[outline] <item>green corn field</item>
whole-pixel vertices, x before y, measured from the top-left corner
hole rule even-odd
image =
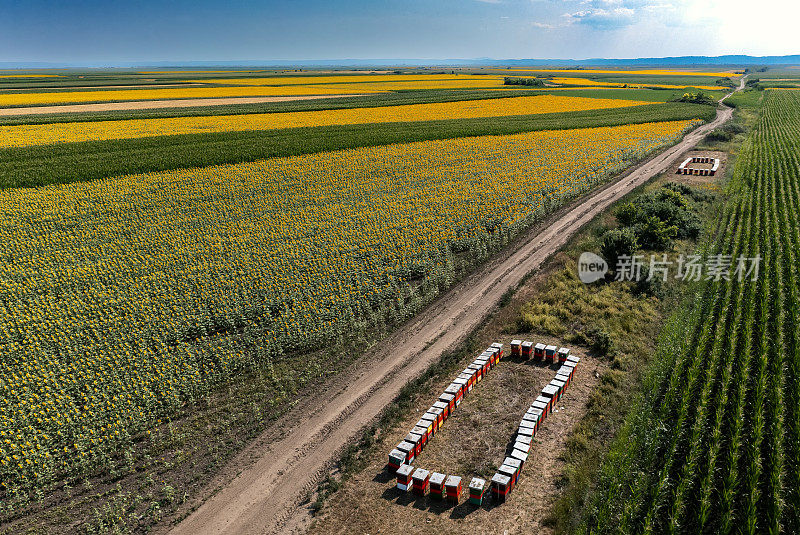
[[[582,529],[586,532],[609,533],[800,533],[800,358],[798,322],[798,257],[800,246],[800,91],[770,91],[761,99],[759,119],[739,153],[729,187],[730,200],[716,223],[717,229],[706,253],[762,258],[758,278],[707,281],[698,286],[689,313],[676,315],[665,329],[659,348],[656,367],[646,379],[645,397],[634,407],[625,429],[606,460]]]

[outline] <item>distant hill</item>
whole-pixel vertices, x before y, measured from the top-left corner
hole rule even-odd
[[[347,67],[412,66],[434,66],[441,65],[480,66],[498,65],[507,66],[551,66],[572,67],[601,66],[645,66],[708,65],[731,66],[766,65],[800,65],[800,55],[769,56],[724,55],[720,56],[684,56],[653,58],[628,58],[624,59],[606,58],[572,59],[498,59],[486,58],[464,59],[331,59],[309,60],[251,60],[235,61],[135,62],[113,63],[89,62],[84,63],[32,62],[0,62],[0,70],[7,69],[98,68],[126,68],[235,67]]]

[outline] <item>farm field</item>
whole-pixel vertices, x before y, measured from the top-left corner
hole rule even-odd
[[[447,103],[416,104],[369,108],[296,112],[184,118],[125,120],[85,123],[53,123],[45,125],[0,126],[0,148],[118,139],[128,139],[166,135],[326,126],[337,125],[498,117],[619,108],[649,104],[643,101],[541,95],[539,96],[484,100],[470,100]]]
[[[656,353],[658,361],[646,382],[645,394],[608,459],[582,529],[593,532],[629,532],[678,530],[689,532],[798,532],[800,464],[798,454],[798,332],[796,255],[798,250],[798,162],[796,157],[800,133],[800,93],[776,90],[762,93],[758,121],[742,147],[728,187],[731,197],[719,221],[715,239],[708,244],[711,253],[763,257],[757,281],[735,278],[701,284],[693,301],[670,323]]]
[[[2,371],[0,457],[4,488],[0,495],[0,531],[15,532],[41,525],[48,531],[149,530],[188,499],[185,489],[207,480],[305,391],[358,358],[365,348],[411,317],[537,222],[715,116],[713,106],[671,101],[684,91],[640,89],[483,90],[487,80],[501,89],[503,76],[397,75],[368,75],[284,76],[285,86],[264,85],[265,73],[245,83],[227,73],[189,74],[184,81],[216,84],[211,87],[4,92],[0,98],[81,98],[87,94],[141,95],[166,91],[296,89],[349,85],[380,90],[364,97],[174,110],[7,118],[0,128],[0,230],[5,242],[0,280],[0,341],[8,366]],[[115,72],[114,82],[124,86],[128,78]]]

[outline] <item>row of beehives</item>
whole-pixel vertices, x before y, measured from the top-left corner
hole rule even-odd
[[[415,469],[411,464],[453,409],[459,405],[464,396],[503,356],[503,345],[495,342],[490,348],[479,356],[445,391],[439,399],[398,446],[389,455],[388,467],[396,471],[398,489],[424,496],[430,487],[431,497],[458,502],[461,493],[462,477],[433,472],[420,468]],[[563,354],[564,361],[555,378],[543,389],[542,393],[533,403],[521,421],[511,455],[504,460],[491,482],[492,493],[498,501],[503,502],[516,483],[522,467],[527,460],[532,441],[540,425],[571,382],[575,367],[580,359],[569,354],[569,350],[565,348],[556,351],[554,346],[536,345],[548,350],[544,355],[550,354],[550,360],[556,363]],[[486,489],[486,481],[476,477],[469,484],[470,502],[477,505],[482,503]],[[512,351],[516,342],[516,348],[531,347],[533,343],[514,340],[512,344]]]
[[[511,357],[516,357],[526,359],[532,358],[536,360],[554,363],[565,363],[570,354],[570,350],[563,347],[559,349],[554,345],[546,345],[542,343],[534,343],[529,341],[515,340],[511,340]]]
[[[389,454],[388,466],[395,471],[403,464],[410,465],[421,452],[427,443],[438,431],[448,417],[460,404],[464,396],[470,392],[475,385],[482,380],[483,376],[499,363],[503,356],[503,343],[494,343],[477,358],[447,387],[443,393],[433,405],[420,419],[406,436]]]
[[[571,383],[575,369],[580,359],[569,354],[568,349],[566,359],[557,372],[555,377],[548,385],[544,387],[541,393],[531,405],[521,421],[516,434],[515,441],[511,455],[507,457],[492,478],[491,483],[492,493],[497,501],[503,502],[516,484],[522,467],[528,458],[532,441],[538,431],[541,424],[554,408],[557,401],[561,399],[564,392]]]
[[[714,176],[720,165],[720,160],[715,158],[710,157],[694,156],[686,159],[677,169],[677,174],[708,176]],[[690,163],[699,163],[712,164],[711,169],[704,169],[688,167]]]

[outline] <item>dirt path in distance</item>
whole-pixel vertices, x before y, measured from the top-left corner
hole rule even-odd
[[[419,375],[445,352],[453,348],[484,320],[506,291],[517,286],[526,274],[538,268],[546,258],[563,246],[573,234],[621,197],[666,169],[674,160],[701,140],[704,135],[730,118],[733,109],[718,109],[715,120],[689,133],[681,142],[634,167],[610,184],[595,191],[553,215],[543,224],[528,232],[515,250],[504,253],[464,280],[344,371],[317,389],[316,393],[298,403],[229,464],[207,488],[203,495],[190,499],[182,514],[197,508],[171,531],[175,535],[238,533],[279,533],[289,524],[297,524],[292,516],[306,514],[298,505],[315,487],[343,447],[355,438],[399,392],[408,380]]]
[[[30,107],[0,108],[0,116],[12,116],[69,113],[92,112],[170,108],[198,107],[276,102],[347,97],[367,96],[363,94],[336,94],[332,95],[281,96],[263,97],[234,97],[199,99],[161,100],[135,101],[86,104],[59,105]]]

